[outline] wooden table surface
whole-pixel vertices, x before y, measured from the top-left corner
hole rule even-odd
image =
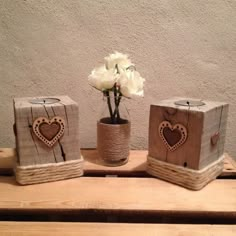
[[[14,149],[4,148],[0,150],[0,235],[54,235],[109,235],[217,235],[236,235],[236,164],[230,157],[226,155],[223,174],[200,191],[192,191],[152,177],[145,173],[145,162],[148,151],[131,151],[129,162],[125,166],[115,167],[108,167],[102,166],[97,154],[96,150],[82,150],[85,161],[85,173],[83,177],[55,182],[34,185],[22,186],[17,184],[12,174],[15,161],[15,154]]]

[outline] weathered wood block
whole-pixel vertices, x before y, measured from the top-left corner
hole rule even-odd
[[[194,175],[195,180],[188,187],[198,189],[204,186],[208,182],[215,178],[221,173],[223,166],[223,155],[226,130],[226,125],[228,110],[228,104],[220,102],[204,101],[200,101],[195,99],[177,98],[173,98],[159,102],[161,103],[151,105],[150,111],[149,132],[148,172],[154,175],[168,180],[172,182],[178,183],[178,177],[180,177],[183,186],[186,186],[186,180],[182,179],[188,171],[190,177]],[[167,173],[162,170],[171,170]],[[208,176],[211,171],[211,177]]]
[[[43,97],[31,98],[15,98],[14,101],[15,126],[14,128],[16,137],[17,165],[15,169],[16,179],[20,184],[28,184],[52,181],[80,176],[83,174],[82,166],[83,160],[80,153],[78,122],[78,104],[67,96],[59,96],[47,98]]]

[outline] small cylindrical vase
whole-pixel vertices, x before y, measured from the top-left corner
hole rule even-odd
[[[110,118],[101,118],[97,123],[97,146],[98,152],[104,163],[104,165],[111,166],[117,166],[125,164],[128,160],[130,147],[129,148],[130,142],[130,135],[131,125],[130,121],[126,120],[121,120],[123,121],[119,124],[111,124],[110,122]]]

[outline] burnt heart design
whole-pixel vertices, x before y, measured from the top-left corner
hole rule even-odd
[[[171,151],[173,151],[175,150],[182,145],[183,145],[187,138],[187,130],[184,126],[180,124],[175,124],[173,127],[171,123],[167,121],[164,121],[160,123],[159,128],[159,134],[167,148]]]
[[[34,134],[45,144],[49,147],[52,147],[62,136],[64,134],[65,124],[64,120],[60,117],[58,116],[56,116],[49,120],[48,118],[42,117],[37,118],[34,122],[32,127],[33,129]]]

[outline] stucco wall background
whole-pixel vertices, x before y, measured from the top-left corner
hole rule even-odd
[[[163,99],[174,96],[184,96],[212,100],[230,102],[230,110],[227,129],[226,149],[232,156],[236,157],[236,105],[236,0],[197,0],[180,1],[174,0],[126,0],[86,0],[82,1],[74,0],[0,0],[0,143],[0,147],[10,147],[15,145],[12,127],[14,121],[12,103],[13,97],[47,95],[45,96],[66,94],[79,103],[80,111],[80,125],[81,147],[96,147],[96,119],[99,112],[99,105],[102,95],[87,84],[87,77],[93,68],[103,62],[104,57],[115,50],[129,54],[142,76],[146,79],[145,98],[137,98],[130,100],[126,104],[131,116],[132,126],[132,148],[147,148],[149,105]]]

